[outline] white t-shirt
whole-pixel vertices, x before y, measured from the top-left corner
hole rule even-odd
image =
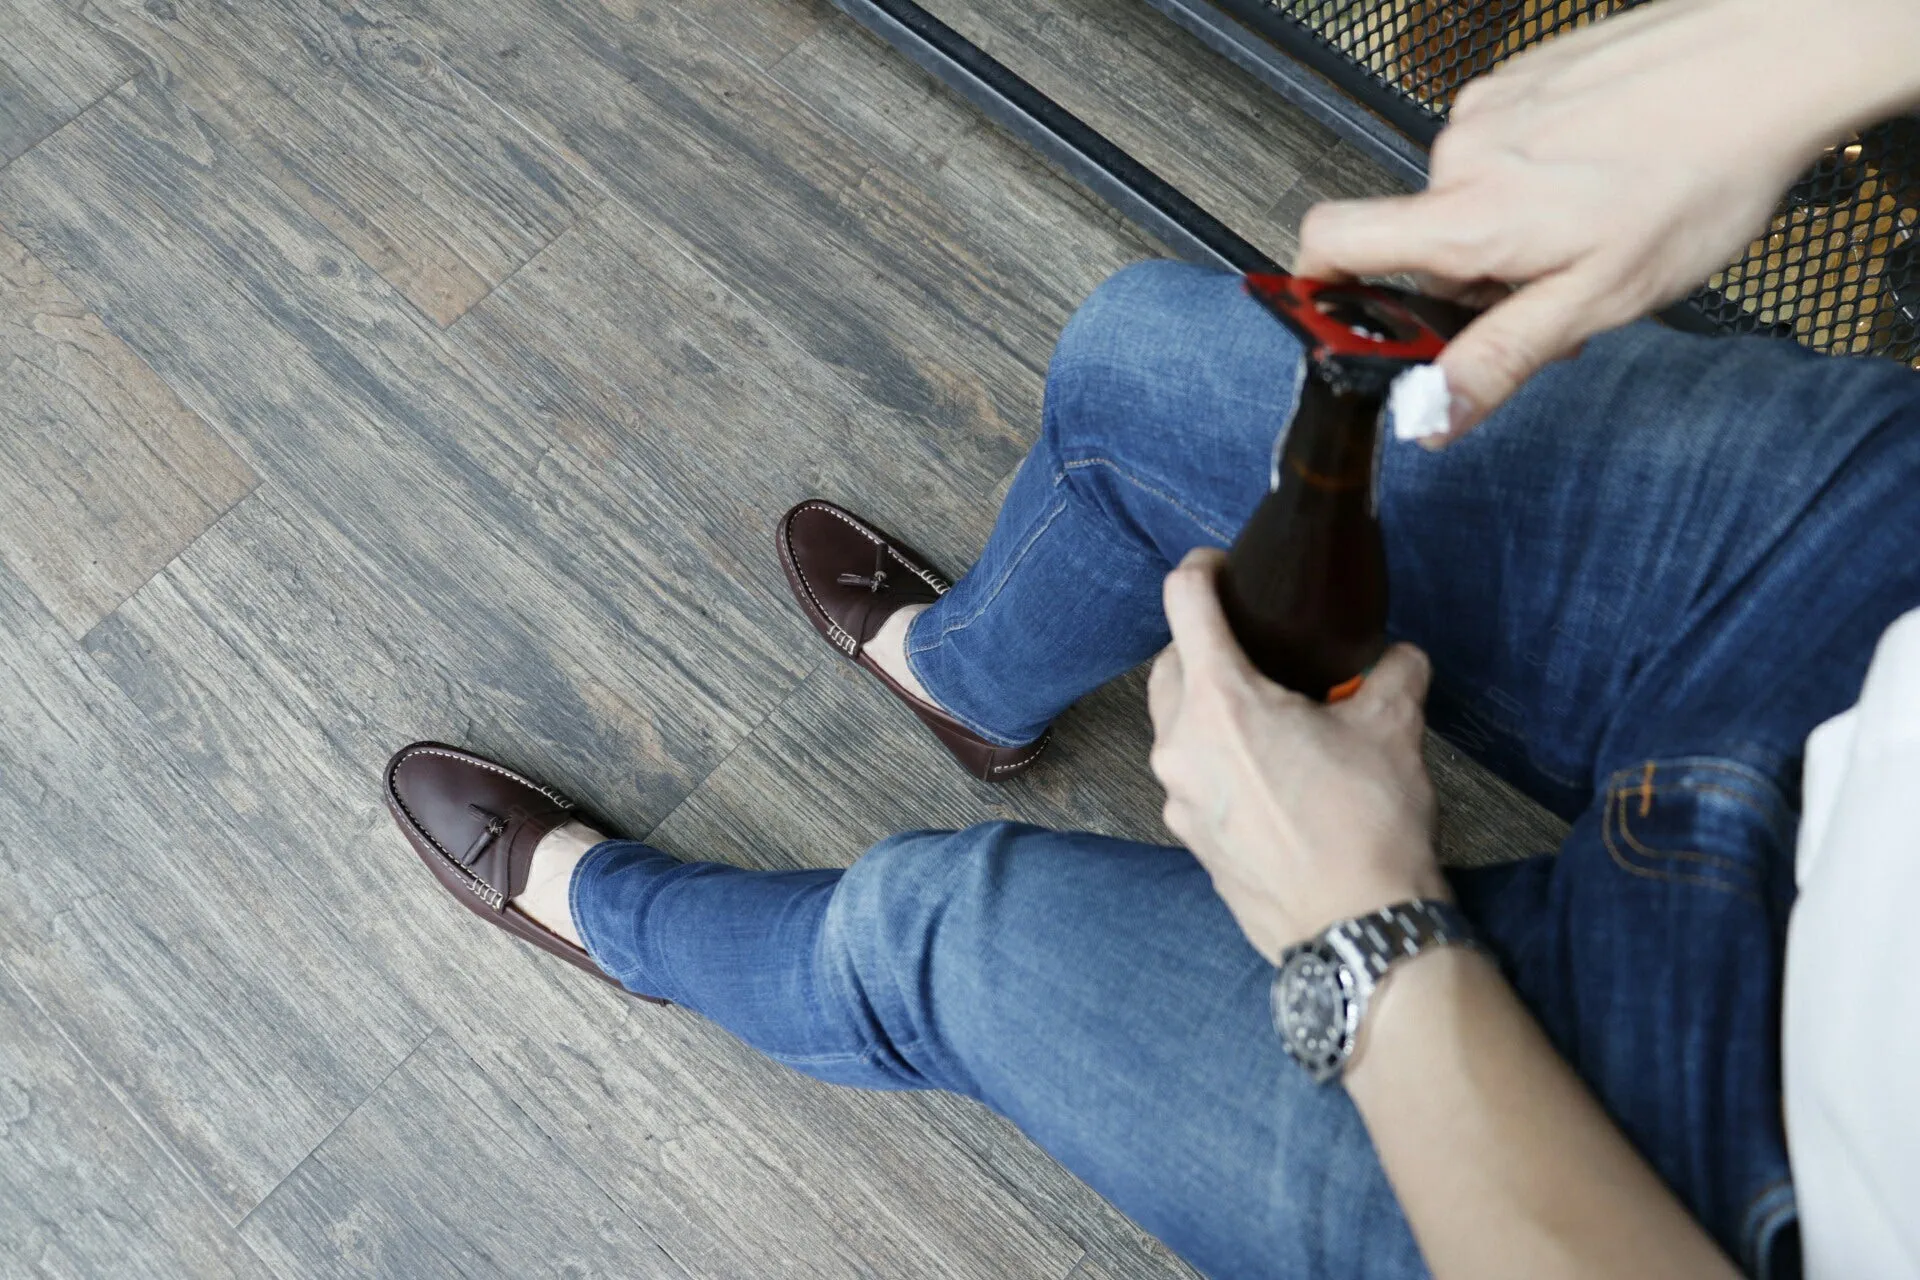
[[[1880,641],[1857,706],[1818,727],[1808,738],[1796,869],[1799,894],[1791,919],[1786,963],[1783,1044],[1785,1119],[1809,1280],[1877,1280],[1920,1276],[1920,609],[1892,625]]]

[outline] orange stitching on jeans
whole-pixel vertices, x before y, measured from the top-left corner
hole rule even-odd
[[[1739,803],[1762,819],[1770,819],[1769,810],[1751,795],[1743,791],[1711,784],[1681,781],[1652,787],[1651,794],[1657,796],[1677,793],[1721,796]],[[1638,793],[1642,790],[1639,784],[1629,787],[1618,783],[1608,788],[1610,794]]]
[[[1649,760],[1645,762],[1640,788],[1640,816],[1645,817],[1650,815],[1653,793],[1652,785],[1656,767],[1654,760]]]
[[[1663,763],[1677,770],[1683,770],[1689,773],[1714,772],[1733,775],[1764,785],[1770,782],[1766,775],[1756,768],[1735,762],[1710,758],[1688,757],[1663,762],[1655,760],[1656,766]],[[1616,780],[1623,780],[1634,775],[1638,770],[1630,768],[1615,770],[1611,777]]]
[[[1638,841],[1633,835],[1626,820],[1626,793],[1617,793],[1620,802],[1621,816],[1618,824],[1621,836],[1634,851],[1652,859],[1674,859],[1722,867],[1745,873],[1749,870],[1738,860],[1696,851],[1667,851],[1653,848]]]
[[[1743,890],[1703,876],[1686,875],[1635,866],[1623,856],[1613,840],[1613,806],[1609,803],[1603,812],[1602,838],[1611,858],[1618,867],[1632,875],[1672,883],[1691,883],[1733,894],[1756,904],[1761,903],[1758,894],[1749,890]],[[1621,805],[1624,811],[1624,795]]]
[[[1687,756],[1655,762],[1669,764],[1676,768],[1683,767],[1690,771],[1709,771],[1736,774],[1758,780],[1765,775],[1755,767],[1740,762],[1714,757]],[[1637,772],[1637,768],[1628,768],[1615,771],[1613,776],[1618,777],[1630,775]]]

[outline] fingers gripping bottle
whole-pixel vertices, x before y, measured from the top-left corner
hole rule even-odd
[[[1304,342],[1306,363],[1296,410],[1274,447],[1270,488],[1231,546],[1220,584],[1222,604],[1235,636],[1255,666],[1278,683],[1319,700],[1336,701],[1351,695],[1385,648],[1389,597],[1385,553],[1378,513],[1378,464],[1388,388],[1400,371],[1432,361],[1472,314],[1462,308],[1398,290],[1277,275],[1249,275],[1246,289]]]

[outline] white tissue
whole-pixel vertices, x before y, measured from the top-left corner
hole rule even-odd
[[[1395,438],[1402,440],[1416,440],[1446,433],[1449,427],[1450,392],[1444,370],[1438,364],[1423,364],[1405,370],[1392,383],[1389,395],[1389,407]]]

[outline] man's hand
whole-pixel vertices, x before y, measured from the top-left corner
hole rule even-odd
[[[1540,45],[1464,88],[1432,150],[1429,187],[1413,196],[1317,205],[1304,221],[1295,271],[1324,278],[1414,272],[1431,292],[1493,307],[1452,341],[1440,361],[1454,396],[1449,438],[1469,429],[1547,362],[1574,353],[1586,337],[1645,315],[1685,295],[1764,232],[1779,195],[1824,146],[1911,103],[1920,85],[1920,5],[1910,0],[1663,0]]]
[[[1421,755],[1422,709],[1430,668],[1422,652],[1404,644],[1389,651],[1350,700],[1325,707],[1268,680],[1251,666],[1229,630],[1215,589],[1223,554],[1205,548],[1191,553],[1165,581],[1165,604],[1174,643],[1157,658],[1149,683],[1149,707],[1157,738],[1150,764],[1167,790],[1165,823],[1200,860],[1253,946],[1270,959],[1332,923],[1410,898],[1449,896],[1431,849],[1435,796]]]
[[[1494,965],[1473,952],[1444,947],[1397,967],[1368,1013],[1367,1046],[1344,1080],[1435,1277],[1571,1276],[1737,1280],[1737,1273],[1628,1143],[1554,1050]],[[1148,693],[1157,738],[1151,763],[1167,789],[1166,822],[1200,860],[1253,946],[1270,960],[1334,922],[1405,899],[1448,895],[1430,846],[1435,801],[1419,748],[1429,664],[1409,645],[1390,650],[1351,700],[1325,707],[1279,687],[1253,670],[1228,629],[1215,589],[1222,553],[1200,549],[1166,578],[1165,602],[1174,642],[1155,662]]]

